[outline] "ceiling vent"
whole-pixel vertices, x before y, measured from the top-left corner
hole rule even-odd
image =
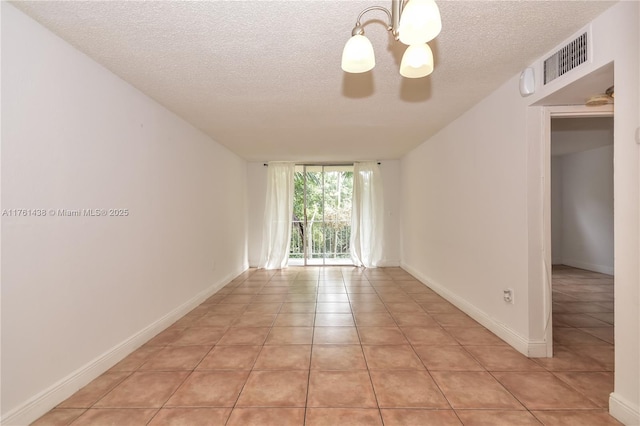
[[[576,38],[561,48],[545,60],[543,65],[544,73],[544,85],[550,82],[582,64],[588,61],[588,33],[584,32]]]

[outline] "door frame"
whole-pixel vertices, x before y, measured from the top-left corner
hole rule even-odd
[[[552,243],[551,222],[551,122],[553,118],[613,117],[615,121],[614,104],[591,107],[583,105],[543,106],[543,138],[542,143],[543,147],[543,166],[542,171],[543,193],[542,213],[543,219],[542,227],[543,235],[543,254],[544,274],[543,278],[544,288],[544,309],[547,320],[544,336],[547,348],[547,357],[553,357],[552,291],[552,256],[551,249]]]
[[[304,229],[303,240],[302,266],[334,266],[339,265],[341,266],[352,265],[352,263],[348,264],[327,264],[326,250],[326,246],[323,247],[324,253],[321,264],[308,263],[309,256],[308,249],[308,244],[309,233],[307,227],[308,223],[307,206],[307,167],[321,167],[322,187],[323,211],[322,220],[323,228],[325,222],[325,214],[324,204],[326,195],[325,192],[325,175],[327,167],[339,167],[348,166],[353,167],[356,165],[352,162],[347,162],[345,163],[296,163],[295,167],[302,167],[304,178],[303,194],[304,214],[302,220]],[[323,235],[325,230],[323,229]]]

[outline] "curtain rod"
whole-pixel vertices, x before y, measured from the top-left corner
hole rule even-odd
[[[343,166],[352,165],[355,163],[299,163],[301,164],[296,163],[296,165],[309,166]],[[263,163],[263,166],[268,166],[268,163]],[[378,161],[377,164],[381,166],[381,162]]]

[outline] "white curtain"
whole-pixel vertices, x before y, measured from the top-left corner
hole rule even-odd
[[[374,268],[378,266],[382,258],[383,226],[383,203],[382,180],[377,162],[362,162],[354,164],[353,185],[353,192],[350,249],[351,259],[354,265]]]
[[[264,223],[262,252],[259,267],[266,269],[280,269],[287,266],[290,246],[293,210],[294,179],[295,163],[272,162],[268,163],[268,176]]]

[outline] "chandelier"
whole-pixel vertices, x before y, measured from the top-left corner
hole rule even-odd
[[[400,69],[400,73],[403,77],[412,78],[420,78],[430,75],[434,69],[433,54],[427,43],[432,40],[440,33],[442,26],[439,9],[434,0],[392,0],[392,6],[391,11],[381,6],[372,6],[365,9],[359,14],[351,37],[345,45],[342,57],[342,68],[345,72],[354,73],[363,73],[375,68],[375,57],[372,44],[364,34],[364,30],[361,20],[363,16],[370,11],[377,10],[385,12],[389,19],[387,28],[393,35],[395,39],[408,46],[402,58]]]

